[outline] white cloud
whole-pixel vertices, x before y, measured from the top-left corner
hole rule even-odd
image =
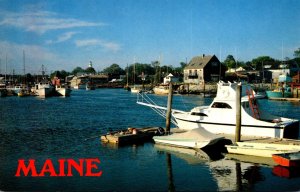
[[[5,69],[3,62],[7,56],[8,60],[7,69],[7,71],[11,71],[14,68],[16,73],[22,74],[23,66],[23,51],[25,51],[25,57],[26,73],[38,74],[40,71],[41,65],[44,64],[47,68],[48,69],[54,69],[58,68],[60,64],[64,62],[64,61],[55,54],[40,46],[36,45],[29,45],[12,43],[7,41],[0,41],[0,57],[2,61],[1,69],[2,73]],[[49,70],[48,73],[50,72]]]
[[[77,47],[82,47],[97,46],[107,49],[107,50],[116,51],[120,50],[120,45],[116,43],[112,42],[110,42],[98,39],[87,39],[85,40],[76,40],[75,43]]]
[[[89,22],[70,18],[58,18],[60,17],[56,13],[44,11],[36,11],[38,12],[28,13],[18,13],[6,12],[4,15],[3,13],[4,17],[0,22],[0,26],[2,25],[6,25],[15,27],[25,29],[25,31],[29,31],[41,34],[51,30],[66,29],[74,28],[79,27],[90,27],[103,26],[106,24],[102,23]]]
[[[57,38],[56,40],[47,40],[46,42],[47,44],[51,44],[60,43],[66,41],[70,39],[76,34],[79,32],[67,32],[65,33],[64,33],[58,37]]]

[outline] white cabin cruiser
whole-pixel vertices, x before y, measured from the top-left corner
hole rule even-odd
[[[201,106],[193,108],[190,112],[177,111],[175,110],[172,114],[179,128],[184,129],[191,129],[202,128],[212,133],[219,134],[219,133],[230,134],[235,134],[236,124],[236,90],[238,83],[227,83],[220,81],[218,84],[217,94],[212,103],[208,106]],[[255,96],[249,86],[242,85],[241,114],[241,135],[271,137],[296,139],[299,135],[299,120],[275,116],[259,109],[256,103]]]

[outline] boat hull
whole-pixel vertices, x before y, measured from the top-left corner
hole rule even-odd
[[[47,97],[51,95],[53,90],[52,88],[41,88],[36,90],[35,91],[36,95],[39,96],[43,97]]]
[[[265,143],[253,142],[236,142],[236,145],[226,145],[226,146],[228,153],[246,155],[258,156],[263,157],[272,157],[272,155],[276,154],[287,153],[296,152],[300,151],[300,145],[282,144]]]
[[[299,121],[295,120],[286,121],[286,122],[275,123],[269,122],[265,122],[253,119],[248,121],[248,125],[242,118],[241,135],[255,136],[272,137],[284,138],[297,139],[299,136]],[[196,117],[188,114],[178,113],[172,113],[175,119],[179,128],[184,129],[190,130],[191,129],[202,128],[212,133],[217,134],[235,134],[236,126],[235,119],[226,116],[226,114],[223,114],[224,117],[218,117],[218,119],[213,119],[206,117]],[[246,113],[244,116],[242,113],[242,117],[246,117]]]
[[[57,88],[56,91],[59,96],[66,96],[66,97],[70,96],[71,90],[67,88]]]
[[[276,91],[266,91],[266,94],[268,98],[290,98],[292,97],[292,93],[290,92],[284,92],[284,95],[282,92]]]
[[[155,87],[153,88],[153,92],[158,95],[165,95],[169,94],[169,90],[168,87],[162,86],[158,86],[160,87]]]
[[[298,152],[294,153],[290,153],[274,154],[272,156],[273,160],[278,164],[285,167],[289,167],[300,166],[300,153]]]
[[[195,129],[193,130],[181,133],[174,133],[170,135],[158,136],[153,137],[153,138],[155,142],[156,143],[174,146],[188,148],[193,148],[200,149],[210,145],[212,145],[223,139],[225,137],[215,135],[202,129]]]

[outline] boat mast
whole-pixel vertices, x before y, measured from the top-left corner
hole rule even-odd
[[[26,80],[25,71],[25,52],[23,49],[23,70],[24,80],[24,84],[26,84]]]
[[[23,74],[25,77],[25,51],[23,49]]]
[[[5,68],[5,83],[6,85],[7,72],[7,55],[6,53],[6,57]]]
[[[127,65],[127,70],[126,74],[127,82],[127,86],[125,87],[128,87],[128,74],[129,76],[128,71],[128,62]]]
[[[135,65],[136,61],[134,56],[133,72],[133,85],[135,85]]]

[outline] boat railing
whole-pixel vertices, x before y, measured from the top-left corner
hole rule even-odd
[[[164,118],[166,118],[166,115],[167,107],[160,106],[155,103],[147,94],[143,93],[138,93],[137,96],[137,104],[149,107],[153,110],[158,114]],[[177,126],[177,124],[174,118],[172,116],[171,121],[172,123]],[[184,112],[184,111],[173,109],[172,108],[172,112]]]

